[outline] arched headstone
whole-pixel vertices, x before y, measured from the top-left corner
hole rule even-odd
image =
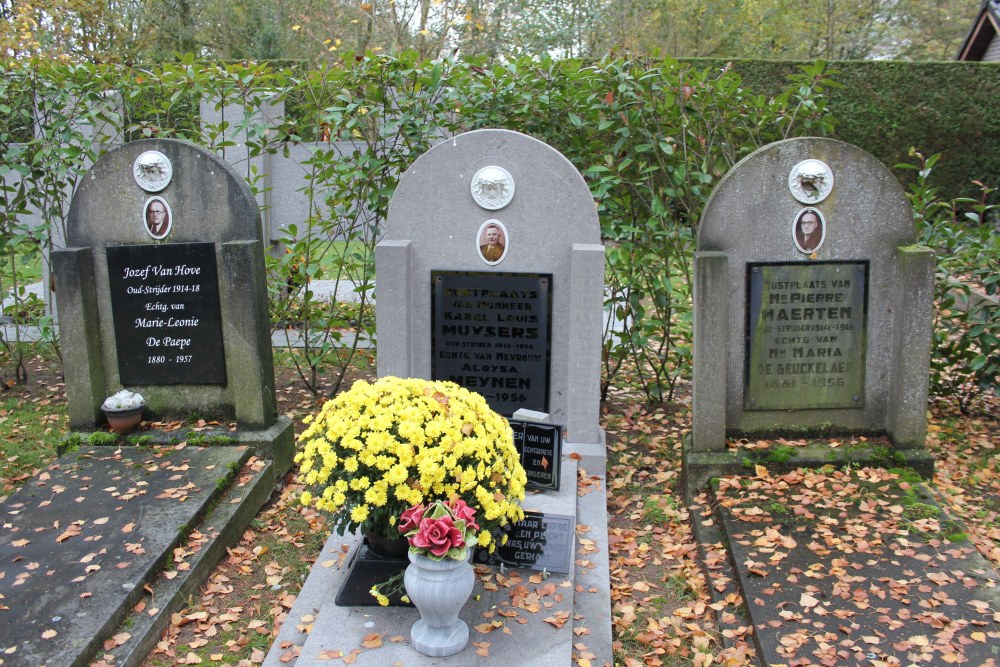
[[[565,425],[568,443],[603,444],[599,420],[599,395],[604,256],[595,204],[581,175],[558,151],[529,136],[506,130],[478,130],[443,141],[418,158],[401,177],[391,203],[384,237],[376,252],[378,356],[378,374],[453,380],[484,395],[496,411],[509,415],[520,408],[548,413],[552,422]]]
[[[125,144],[106,153],[85,176],[72,200],[66,234],[66,248],[52,253],[56,284],[71,429],[90,429],[101,422],[101,402],[123,386],[145,396],[147,419],[186,419],[195,414],[208,419],[235,420],[241,432],[272,432],[260,438],[281,451],[282,464],[287,468],[292,448],[290,423],[277,417],[260,214],[247,183],[226,163],[201,148],[180,141],[151,139]]]
[[[912,208],[895,177],[872,156],[849,144],[818,137],[781,141],[759,149],[735,166],[719,183],[707,205],[700,224],[695,261],[694,377],[692,438],[685,456],[690,489],[711,477],[711,454],[724,451],[726,437],[837,432],[887,434],[898,448],[920,459],[925,436],[933,288],[933,256],[927,248],[917,247]]]

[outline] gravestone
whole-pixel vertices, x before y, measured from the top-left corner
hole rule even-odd
[[[520,665],[571,664],[579,635],[587,634],[587,647],[611,661],[611,611],[608,578],[604,435],[599,423],[599,400],[604,258],[595,203],[581,175],[561,154],[538,140],[510,130],[478,130],[446,139],[415,160],[400,178],[390,204],[383,237],[376,249],[378,375],[453,381],[483,395],[494,409],[509,417],[517,413],[533,424],[521,424],[522,452],[543,491],[525,497],[526,519],[510,528],[508,549],[495,553],[496,563],[548,572],[547,585],[560,592],[555,607],[545,603],[547,612],[568,620],[554,628],[540,618],[516,632],[492,634],[490,653],[508,663]],[[288,618],[314,617],[307,635],[303,624],[285,623],[264,664],[279,665],[290,656],[310,664],[373,627],[409,627],[417,618],[413,610],[400,606],[359,610],[327,601],[350,580],[353,564],[368,558],[359,535],[330,538],[323,554],[345,554],[341,568],[314,567]],[[483,578],[460,614],[473,626],[507,604],[508,593]],[[388,652],[358,654],[358,665],[429,664],[439,661],[415,657],[405,641],[386,645]],[[470,645],[454,664],[479,664]],[[591,481],[594,493],[577,494],[577,480]],[[576,544],[588,542],[587,557],[576,560]],[[473,559],[491,563],[490,554],[479,550]],[[562,444],[550,428],[565,428]],[[555,467],[542,462],[549,456],[560,458]]]
[[[489,553],[484,549],[475,550],[472,562],[483,563],[495,566],[502,564],[507,567],[523,568],[562,574],[569,574],[572,565],[575,516],[535,512],[528,511],[523,520],[509,526],[505,532],[507,540],[496,548],[495,553]]]
[[[734,459],[726,453],[726,437],[783,436],[799,437],[831,433],[886,434],[911,465],[927,467],[929,459],[924,448],[933,290],[933,256],[927,248],[917,247],[912,209],[899,183],[881,163],[856,147],[830,139],[805,138],[781,141],[758,150],[736,165],[720,182],[706,206],[699,229],[695,258],[693,428],[685,453],[686,490],[696,490]]]
[[[143,140],[118,147],[105,154],[85,176],[72,201],[67,225],[66,248],[52,252],[58,299],[70,426],[74,430],[91,430],[102,423],[101,403],[124,386],[143,395],[147,421],[199,418],[237,423],[236,439],[274,461],[279,477],[290,466],[293,449],[291,422],[277,416],[259,208],[246,183],[229,165],[201,148],[176,140]]]
[[[564,425],[567,444],[595,445],[603,457],[603,432],[599,425],[599,397],[604,255],[595,203],[581,175],[560,153],[534,138],[508,130],[479,130],[447,139],[419,157],[401,177],[390,205],[384,236],[376,250],[377,297],[378,375],[450,380],[484,395],[493,409],[509,417],[520,408],[549,414],[550,423]]]

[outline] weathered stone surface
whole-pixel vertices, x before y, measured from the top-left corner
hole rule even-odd
[[[709,569],[710,589],[720,599],[734,592],[737,583],[753,629],[760,665],[801,664],[871,665],[878,660],[888,664],[993,664],[1000,635],[1000,577],[963,534],[961,526],[938,507],[922,484],[904,484],[887,472],[863,471],[831,475],[794,473],[775,479],[755,478],[724,484],[715,497],[736,581],[722,579],[725,569]]]
[[[604,456],[581,456],[569,452],[562,463],[560,492],[532,495],[525,501],[525,508],[547,513],[576,515],[577,535],[588,543],[577,540],[574,572],[570,575],[544,574],[521,569],[506,569],[500,582],[497,572],[480,565],[480,580],[460,615],[470,626],[470,643],[463,651],[446,659],[425,657],[414,650],[409,639],[409,627],[420,617],[417,609],[402,607],[337,607],[333,601],[345,577],[347,566],[362,539],[358,536],[331,535],[265,659],[265,667],[319,667],[327,664],[338,651],[358,665],[376,667],[398,663],[412,666],[435,665],[476,666],[496,661],[511,665],[540,667],[576,665],[585,654],[593,665],[609,664],[613,661],[607,531],[605,463]],[[522,584],[526,593],[539,595],[536,607],[533,599],[526,602],[530,610],[512,603],[511,592]],[[382,634],[382,645],[371,649],[360,646],[365,636],[371,633]],[[591,491],[578,496],[576,481],[581,474],[591,483]]]
[[[60,324],[67,350],[87,353],[85,359],[67,359],[66,376],[71,428],[87,431],[103,421],[99,402],[122,387],[106,251],[111,246],[160,246],[166,244],[213,243],[219,295],[226,373],[224,382],[198,383],[197,362],[187,369],[189,383],[164,384],[134,383],[128,386],[145,396],[147,418],[188,418],[194,415],[239,420],[254,430],[270,426],[276,418],[272,355],[269,332],[260,212],[247,184],[233,168],[204,149],[177,140],[143,140],[117,147],[104,155],[84,178],[73,198],[66,229],[66,249],[53,250]],[[159,151],[171,161],[173,178],[163,189],[154,193],[143,190],[132,175],[136,158],[147,151]],[[169,205],[170,230],[162,240],[149,235],[143,215],[148,201],[155,195]],[[181,335],[162,327],[150,327],[150,336]],[[151,308],[164,306],[154,294],[149,298]],[[181,363],[172,354],[166,363]]]
[[[565,425],[567,442],[603,444],[603,433],[599,426],[599,383],[604,261],[596,208],[584,180],[571,163],[551,147],[526,135],[504,130],[478,130],[447,139],[417,159],[401,178],[390,206],[384,237],[376,252],[377,281],[378,375],[432,377],[432,271],[551,275],[551,339],[548,381],[549,405],[518,405],[524,408],[549,412],[553,423]],[[472,179],[485,167],[500,167],[514,182],[514,196],[498,209],[478,205],[471,190]],[[484,225],[492,219],[503,225],[506,251],[501,258],[487,261],[479,247]]]
[[[0,647],[11,664],[85,665],[143,594],[143,585],[151,582],[211,501],[225,490],[225,482],[250,454],[242,447],[187,448],[87,447],[64,455],[2,504],[4,520],[0,533],[0,583],[5,619],[0,625]]]
[[[706,207],[699,229],[695,268],[695,304],[693,416],[691,452],[721,452],[727,436],[793,434],[798,437],[831,432],[890,434],[901,449],[923,446],[930,346],[932,259],[928,250],[911,246],[917,240],[911,208],[902,188],[886,167],[856,147],[829,139],[805,138],[777,142],[755,152],[736,165],[719,183]],[[827,164],[834,183],[827,196],[812,203],[798,201],[788,185],[793,168],[809,159]],[[800,224],[810,210],[820,222],[821,242],[804,250]]]

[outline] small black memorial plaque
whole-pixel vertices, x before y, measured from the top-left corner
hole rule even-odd
[[[511,567],[525,568],[539,571],[544,570],[561,574],[568,574],[572,565],[575,529],[573,516],[542,513],[525,511],[525,518],[509,527],[507,543],[498,546],[493,554],[489,554],[486,549],[476,549],[474,561],[493,565],[501,564]]]
[[[549,396],[551,275],[470,272],[432,271],[432,379],[449,380],[483,395],[494,410],[508,416],[520,408],[547,412]]]
[[[562,435],[562,426],[525,421],[509,420],[513,433],[515,446],[521,456],[521,462],[527,476],[527,487],[551,490],[559,490]]]
[[[123,385],[190,384],[226,384],[226,379],[215,249],[212,243],[110,246],[106,250],[120,380]]]
[[[344,607],[363,606],[375,606],[381,604],[370,592],[373,586],[388,582],[393,576],[402,576],[409,563],[407,556],[397,557],[388,557],[377,554],[369,547],[367,537],[364,542],[355,552],[348,564],[348,572],[335,598],[335,605]],[[389,606],[400,607],[413,607],[412,603],[402,601],[405,590],[396,590],[386,595],[389,599]]]
[[[864,408],[866,336],[866,300],[867,264],[863,262],[810,262],[790,264],[753,264],[748,266],[747,346],[745,408],[749,410],[794,410],[824,408]]]

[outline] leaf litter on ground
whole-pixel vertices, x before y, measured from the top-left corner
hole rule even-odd
[[[675,664],[680,660],[692,664],[743,665],[756,656],[752,628],[730,611],[744,602],[727,578],[730,555],[725,543],[705,544],[700,553],[690,526],[694,514],[710,525],[715,515],[707,494],[700,495],[691,507],[683,506],[679,484],[682,441],[691,426],[688,409],[647,408],[619,397],[606,407],[604,421],[609,443],[609,544],[616,662],[627,666]],[[1000,446],[1000,400],[988,396],[979,415],[968,419],[951,403],[935,403],[929,412],[928,447],[937,459],[936,474],[928,488],[939,504],[965,523],[970,541],[996,569],[1000,564],[1000,461],[996,451]],[[766,556],[736,565],[748,573],[751,568],[766,575],[773,558],[783,562],[785,550],[800,546],[795,536],[764,530],[753,539],[759,549],[770,549]],[[807,439],[756,439],[730,442],[730,446],[749,450],[807,446]],[[827,441],[828,446],[846,447],[885,443],[880,439],[858,436]],[[941,527],[934,517],[914,518],[909,529],[926,533]],[[848,489],[824,483],[816,493],[839,498]],[[931,653],[944,661],[962,660],[961,651]],[[945,580],[931,578],[920,586],[932,586],[931,601]],[[849,534],[843,546],[855,550],[864,544]],[[891,503],[885,508],[891,517],[906,509]],[[966,639],[978,643],[983,637],[973,628]],[[874,583],[892,592],[891,579]],[[938,537],[938,544],[953,551],[957,548]],[[783,610],[790,619],[801,611]],[[839,562],[833,548],[827,557]],[[806,591],[805,603],[814,598]],[[876,500],[869,509],[882,506]]]
[[[629,666],[675,664],[679,659],[695,665],[742,665],[754,655],[752,629],[733,623],[720,633],[719,619],[729,613],[725,606],[713,602],[709,590],[727,586],[719,577],[729,556],[724,544],[705,544],[700,556],[691,526],[692,513],[707,513],[712,521],[706,498],[690,507],[684,506],[678,487],[682,440],[691,427],[685,387],[681,386],[679,404],[649,408],[628,391],[614,391],[602,419],[608,435],[608,478],[609,544],[616,663]],[[221,662],[249,665],[261,663],[329,529],[322,516],[305,514],[293,499],[298,489],[287,485],[259,514],[239,545],[232,549],[176,623],[168,629],[145,665]],[[1000,401],[988,396],[980,413],[969,418],[950,403],[935,403],[930,410],[927,445],[938,461],[931,491],[940,504],[966,524],[970,540],[995,567],[1000,565],[1000,426],[998,420]],[[64,385],[40,366],[32,370],[43,375],[28,391],[29,400],[44,401],[46,428],[65,431]],[[287,376],[279,382],[278,398],[281,409],[295,420],[318,409],[319,401]],[[35,467],[22,465],[23,457],[6,449],[2,494],[7,494],[42,469],[55,454],[53,447]],[[748,449],[800,445],[805,441],[790,438],[783,442],[760,440],[738,443]],[[497,615],[516,629],[523,614],[533,613],[512,604]],[[11,411],[0,427],[15,425],[6,432],[16,441],[23,433]],[[784,549],[779,538],[764,531],[760,548]],[[909,640],[915,647],[931,646],[932,635],[920,631]],[[592,655],[581,642],[575,655],[576,664],[588,664]],[[803,611],[822,609],[822,603],[811,605],[812,592],[797,600]],[[138,604],[147,612],[157,604],[148,598]],[[474,645],[477,651],[488,652],[485,640]],[[891,582],[880,582],[891,593]]]

